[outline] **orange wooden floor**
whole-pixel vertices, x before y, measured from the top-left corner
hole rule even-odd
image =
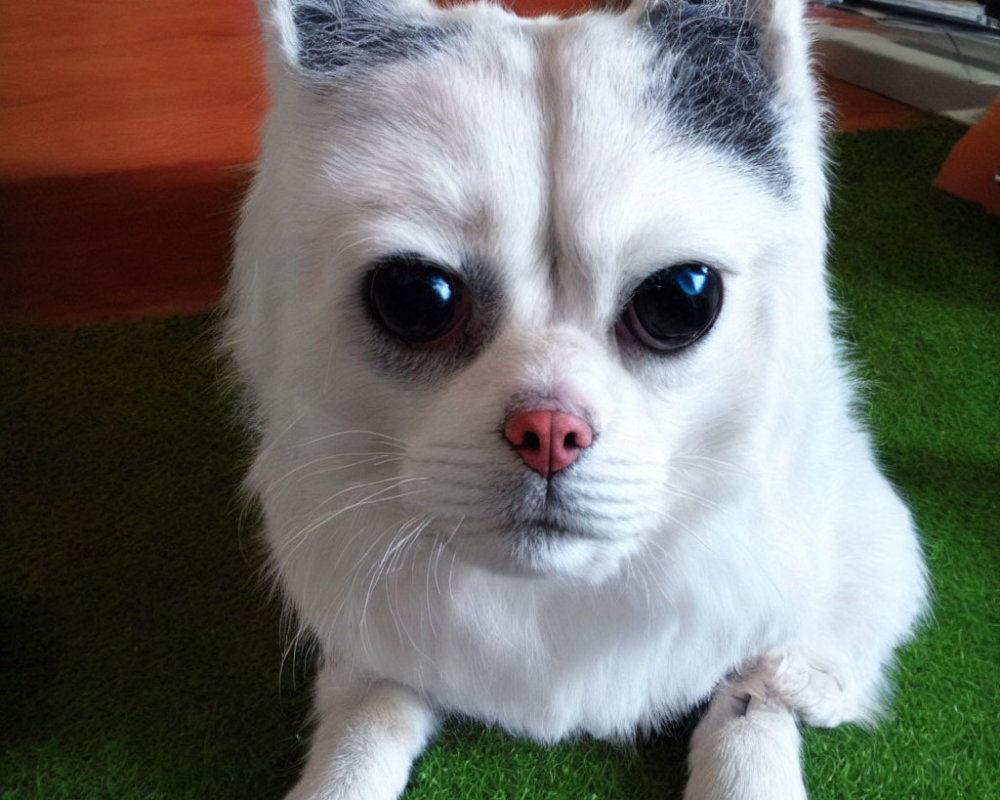
[[[266,97],[260,77],[260,51],[252,0],[174,0],[170,3],[136,3],[131,0],[51,0],[45,3],[4,3],[0,9],[0,319],[67,324],[209,310],[220,297],[235,214],[255,150],[256,130]],[[921,117],[910,108],[831,79],[826,83],[843,128],[906,126]],[[519,13],[531,14],[567,6],[566,0],[514,0]]]

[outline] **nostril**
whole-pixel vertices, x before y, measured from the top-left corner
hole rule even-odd
[[[504,436],[516,450],[523,450],[535,451],[548,448],[548,439],[551,428],[551,412],[545,411],[532,411],[515,414],[507,422],[504,429]]]
[[[514,446],[528,450],[535,451],[541,449],[541,441],[539,435],[533,431],[526,431],[523,435],[523,439],[520,444]]]
[[[552,426],[554,437],[558,442],[561,438],[563,448],[570,450],[579,450],[589,447],[592,442],[593,436],[592,429],[584,420],[574,415],[563,412],[554,412]]]

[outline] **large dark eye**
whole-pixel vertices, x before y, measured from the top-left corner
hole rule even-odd
[[[373,315],[390,333],[407,342],[415,344],[428,344],[444,338],[467,319],[471,303],[467,287],[455,276],[419,256],[400,255],[387,258],[377,263],[369,276],[369,302]]]
[[[622,321],[630,333],[645,346],[656,351],[674,351],[692,344],[704,335],[714,324],[722,305],[722,282],[717,270],[701,264],[680,264],[654,273],[639,286],[626,307]]]

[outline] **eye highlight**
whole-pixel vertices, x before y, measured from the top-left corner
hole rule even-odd
[[[468,320],[471,304],[470,292],[464,283],[452,273],[417,255],[404,254],[391,256],[377,262],[367,277],[368,285],[367,298],[372,315],[389,333],[405,342],[416,345],[433,345],[444,341]]]
[[[704,264],[691,263],[671,266],[651,274],[634,292],[627,305],[620,322],[635,339],[649,349],[659,352],[673,352],[689,346],[704,336],[714,324],[722,305],[722,279],[717,270]]]

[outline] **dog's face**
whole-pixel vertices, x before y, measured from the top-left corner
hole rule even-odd
[[[794,396],[815,390],[816,361],[831,358],[823,277],[822,184],[816,113],[800,41],[776,5],[750,12],[736,3],[669,3],[567,20],[523,21],[492,7],[437,10],[423,4],[278,2],[270,34],[274,100],[257,181],[239,238],[233,297],[235,346],[273,435],[298,427],[303,463],[341,453],[344,461],[310,473],[321,510],[365,507],[364,524],[409,541],[419,535],[491,570],[602,580],[645,547],[669,548],[673,538],[686,536],[698,515],[725,502],[728,478],[759,470]]]

